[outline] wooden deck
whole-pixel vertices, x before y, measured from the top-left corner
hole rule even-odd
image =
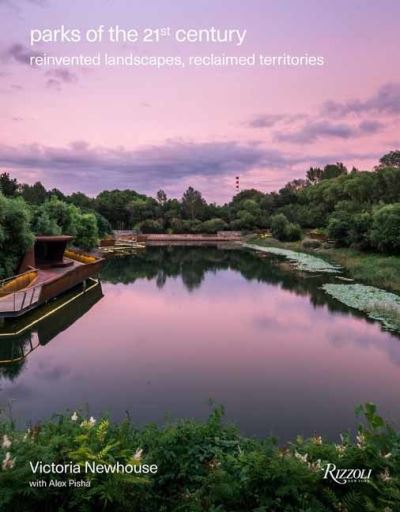
[[[73,269],[85,265],[75,260],[72,260],[68,258],[64,258],[67,262],[72,262],[73,264],[67,267],[56,267],[43,269],[39,269],[39,274],[37,279],[33,285],[43,283],[50,280],[55,279],[61,276],[67,272]]]
[[[66,257],[65,260],[72,263],[71,265],[62,267],[54,267],[42,269],[38,269],[38,276],[30,286],[0,298],[0,317],[8,317],[19,316],[33,309],[73,287],[98,273],[102,264],[103,260],[101,259],[89,264],[82,263]]]

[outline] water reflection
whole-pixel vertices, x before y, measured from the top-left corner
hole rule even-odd
[[[108,260],[102,275],[104,298],[87,307],[82,304],[76,305],[76,322],[63,316],[42,329],[34,328],[30,340],[37,341],[42,348],[33,351],[12,376],[0,377],[0,405],[13,400],[14,416],[20,420],[37,420],[66,408],[75,409],[90,404],[91,415],[107,410],[114,419],[123,418],[127,409],[136,422],[164,422],[166,412],[172,417],[205,418],[209,412],[208,401],[210,397],[226,406],[227,418],[237,423],[244,433],[262,436],[271,432],[283,439],[293,438],[298,433],[309,435],[317,432],[334,438],[354,422],[353,408],[356,403],[375,401],[384,413],[399,421],[398,400],[400,348],[399,339],[328,296],[320,289],[320,285],[333,276],[318,276],[292,271],[284,260],[243,250],[212,247],[150,247],[137,255]]]
[[[201,287],[207,273],[214,273],[228,270],[237,272],[248,281],[253,281],[275,285],[301,296],[308,296],[311,303],[315,308],[326,306],[331,312],[340,312],[364,318],[372,323],[363,313],[349,308],[345,305],[331,297],[321,289],[321,285],[331,281],[336,282],[336,277],[331,274],[316,274],[305,272],[295,271],[285,258],[245,249],[239,249],[233,244],[229,250],[225,244],[222,250],[217,246],[154,246],[145,251],[134,255],[111,259],[107,261],[102,273],[103,282],[131,284],[140,279],[155,280],[158,288],[163,289],[168,279],[180,279],[187,290],[192,292]]]
[[[100,282],[89,282],[87,290],[83,293],[83,287],[78,287],[52,302],[27,315],[22,319],[12,319],[5,322],[0,329],[0,376],[13,380],[17,377],[22,370],[26,362],[26,358],[39,347],[45,345],[73,324],[88,311],[103,297],[102,288]],[[32,323],[33,327],[25,328]],[[69,303],[63,307],[63,303]]]

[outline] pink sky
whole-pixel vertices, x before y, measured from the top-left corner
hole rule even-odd
[[[1,121],[0,166],[26,182],[40,180],[48,187],[57,187],[68,193],[80,190],[92,195],[106,188],[132,188],[152,195],[161,187],[170,195],[179,196],[189,184],[199,188],[208,200],[225,201],[234,193],[234,177],[240,174],[242,188],[253,187],[266,191],[277,189],[294,177],[303,177],[308,167],[338,161],[364,169],[371,169],[383,153],[400,146],[398,134],[400,107],[397,22],[400,14],[400,3],[395,0],[336,1],[320,0],[249,0],[199,0],[188,2],[161,0],[134,2],[127,0],[97,0],[95,10],[92,2],[43,0],[0,0],[0,113]],[[32,51],[54,55],[105,52],[122,55],[132,52],[139,54],[178,55],[221,53],[243,55],[258,53],[277,55],[284,53],[323,55],[326,61],[324,67],[227,69],[186,67],[182,69],[78,68],[37,69],[26,63]],[[43,44],[30,48],[29,33],[31,28],[56,28],[62,24],[84,30],[101,24],[135,28],[168,26],[172,28],[210,27],[247,29],[246,41],[240,49],[226,44],[179,45],[167,40],[157,45],[90,45],[83,43],[73,45]]]

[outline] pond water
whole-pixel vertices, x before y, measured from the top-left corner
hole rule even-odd
[[[372,400],[387,418],[395,422],[400,420],[398,395],[400,387],[400,339],[358,313],[329,298],[320,288],[321,284],[337,278],[332,276],[307,274],[291,270],[281,258],[258,254],[250,250],[209,247],[149,247],[140,254],[108,260],[104,268],[101,287],[97,286],[14,342],[0,340],[0,360],[10,359],[21,351],[33,351],[18,363],[0,365],[0,406],[9,409],[19,424],[39,420],[66,409],[89,408],[91,415],[107,412],[115,419],[122,419],[128,410],[131,418],[140,424],[151,422],[162,423],[167,418],[187,417],[205,419],[210,411],[209,399],[225,406],[226,420],[235,422],[243,433],[260,437],[272,434],[284,441],[298,434],[309,435],[318,433],[336,440],[339,433],[355,426],[354,405]]]

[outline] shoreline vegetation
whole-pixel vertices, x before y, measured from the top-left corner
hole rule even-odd
[[[395,292],[400,292],[400,258],[395,256],[389,257],[376,254],[361,253],[350,249],[323,248],[319,247],[312,249],[299,242],[281,242],[272,238],[250,237],[243,247],[285,257],[294,263],[294,268],[302,271],[334,274],[343,281],[359,281],[369,284],[351,283],[326,283],[321,287],[327,294],[346,305],[363,312],[371,319],[378,321],[391,331],[400,332],[400,294],[386,291],[384,287]],[[395,269],[384,264],[387,260],[391,261]],[[350,277],[339,275],[343,272],[347,273]]]
[[[327,293],[347,306],[357,309],[367,314],[369,318],[379,321],[389,330],[400,331],[400,296],[385,291],[378,288],[359,284],[337,284],[327,283],[321,287]]]
[[[293,262],[295,268],[302,271],[311,272],[318,272],[334,274],[339,273],[341,269],[340,266],[334,265],[314,255],[304,252],[287,249],[281,246],[277,247],[274,245],[260,245],[257,238],[253,243],[244,243],[242,247],[253,249],[270,254],[284,257]]]
[[[251,235],[247,238],[247,244],[254,244],[266,247],[274,247],[307,254],[323,259],[335,266],[342,267],[349,277],[364,284],[381,288],[400,294],[400,256],[380,254],[381,253],[365,252],[350,248],[330,247],[324,247],[310,248],[302,244],[302,241],[290,242],[283,242],[273,238],[261,238],[257,236]]]
[[[292,180],[278,191],[270,192],[248,189],[238,192],[225,204],[208,203],[200,192],[192,187],[187,188],[180,199],[167,197],[166,192],[160,189],[154,197],[128,189],[103,190],[93,198],[79,191],[68,195],[57,189],[47,190],[40,181],[33,184],[20,183],[7,172],[0,173],[0,278],[8,277],[16,272],[21,257],[31,245],[35,235],[72,235],[77,247],[88,250],[98,247],[100,240],[112,235],[113,231],[129,230],[138,234],[213,234],[226,231],[248,233],[271,231],[274,237],[285,242],[299,242],[307,232],[315,231],[333,242],[340,252],[331,254],[343,266],[352,267],[357,279],[370,280],[367,284],[373,284],[368,274],[376,275],[383,286],[393,287],[391,272],[399,268],[394,258],[400,253],[400,149],[383,155],[373,170],[347,169],[343,163],[327,164],[323,168],[311,167],[302,178]],[[358,252],[368,255],[375,253],[385,255],[385,271],[378,274],[374,259],[370,261],[368,271],[364,271],[365,259],[360,266],[356,256]],[[400,290],[400,278],[396,279],[395,292]]]
[[[375,404],[368,403],[355,409],[360,417],[356,434],[343,433],[335,443],[316,435],[306,440],[300,436],[282,447],[273,438],[257,439],[242,436],[236,427],[223,423],[223,407],[215,407],[207,421],[179,420],[160,427],[153,425],[137,428],[128,417],[119,423],[113,423],[106,417],[96,419],[75,411],[59,415],[25,429],[16,428],[12,420],[0,420],[0,509],[18,512],[89,511],[136,512],[239,512],[245,511],[306,512],[347,512],[374,511],[395,512],[400,502],[400,433],[377,414]],[[95,474],[87,468],[96,468]]]

